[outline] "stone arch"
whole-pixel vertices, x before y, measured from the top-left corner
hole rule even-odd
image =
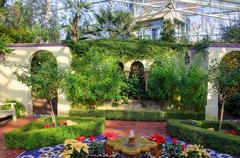
[[[139,75],[140,75],[140,77],[144,79],[145,77],[144,73],[145,75],[144,67],[143,63],[139,61],[135,61],[133,62],[132,63],[130,69],[130,74],[129,75],[130,77],[134,75],[134,74]]]
[[[7,46],[13,50],[13,52],[5,56],[5,63],[0,65],[0,76],[1,80],[0,87],[0,100],[3,100],[7,98],[11,98],[16,99],[24,103],[28,113],[32,113],[33,110],[31,100],[32,100],[31,93],[31,89],[17,81],[16,76],[12,73],[17,72],[21,73],[21,70],[19,68],[20,65],[24,65],[29,67],[34,53],[40,50],[45,50],[51,52],[56,58],[58,66],[65,68],[70,68],[71,62],[71,53],[70,48],[60,44],[15,44]],[[58,114],[63,115],[67,114],[70,108],[70,104],[65,98],[65,94],[60,94],[58,102]]]
[[[240,50],[240,44],[211,44],[207,50],[208,52],[208,66],[209,68],[212,64],[219,63],[221,62],[224,56],[232,52],[239,52]],[[218,120],[218,95],[214,89],[211,83],[209,81],[208,85],[207,104],[205,110],[205,119],[210,120]]]

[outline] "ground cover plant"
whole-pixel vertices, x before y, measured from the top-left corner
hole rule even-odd
[[[204,113],[183,112],[174,112],[154,111],[147,111],[127,110],[91,110],[75,109],[71,109],[69,113],[70,116],[73,117],[103,117],[108,120],[124,120],[143,121],[163,121],[169,119],[194,119],[199,120],[204,119]]]
[[[172,120],[168,120],[167,123],[167,129],[171,135],[192,144],[199,144],[204,146],[204,147],[212,149],[223,153],[227,153],[231,155],[238,156],[240,156],[240,136],[227,133],[224,133],[224,131],[218,131],[219,122],[192,121]],[[224,122],[222,127],[226,129],[226,130],[230,130],[235,129],[233,130],[239,131],[239,129],[240,125],[235,123],[229,122]]]
[[[64,117],[58,117],[56,118],[57,122],[60,122],[60,120],[70,120],[77,123],[71,126],[61,125],[63,126],[57,125],[59,126],[54,127],[49,124],[51,121],[49,123],[49,118],[40,118],[21,128],[8,133],[4,135],[4,143],[5,141],[7,147],[12,148],[34,149],[63,143],[65,139],[68,139],[75,138],[80,135],[83,136],[87,137],[93,135],[98,135],[102,133],[104,129],[104,119],[102,118],[84,118]]]

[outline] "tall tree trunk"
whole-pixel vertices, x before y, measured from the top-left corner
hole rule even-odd
[[[221,110],[220,119],[219,128],[219,132],[222,128],[223,118],[224,113],[224,109],[225,101],[222,101]]]

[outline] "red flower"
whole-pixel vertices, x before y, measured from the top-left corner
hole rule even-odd
[[[182,150],[185,150],[187,147],[187,145],[185,144],[182,145]]]
[[[113,132],[105,132],[104,134],[104,138],[105,137],[109,140],[114,140],[118,138],[118,134],[117,134]]]
[[[237,131],[233,129],[234,130],[227,130],[223,133],[225,133],[233,135],[239,135]]]
[[[44,127],[45,128],[49,128],[52,127],[48,124],[45,124]]]
[[[166,142],[166,139],[162,136],[160,134],[156,134],[152,136],[151,135],[150,140],[151,140],[155,141],[158,145],[162,144]]]
[[[78,136],[77,138],[76,136],[76,140],[79,142],[81,142],[86,139],[85,138],[84,136]]]
[[[173,137],[172,142],[175,146],[177,144],[177,140],[178,139],[174,138]]]
[[[96,139],[95,136],[90,136],[89,139],[90,141],[94,141]]]

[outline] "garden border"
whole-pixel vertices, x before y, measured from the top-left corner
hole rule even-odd
[[[230,154],[236,156],[240,156],[240,136],[236,136],[216,131],[212,131],[196,126],[195,126],[181,122],[183,120],[168,120],[167,123],[167,129],[168,131],[172,136],[192,144],[199,144],[204,146],[204,147],[213,149],[217,151]]]

